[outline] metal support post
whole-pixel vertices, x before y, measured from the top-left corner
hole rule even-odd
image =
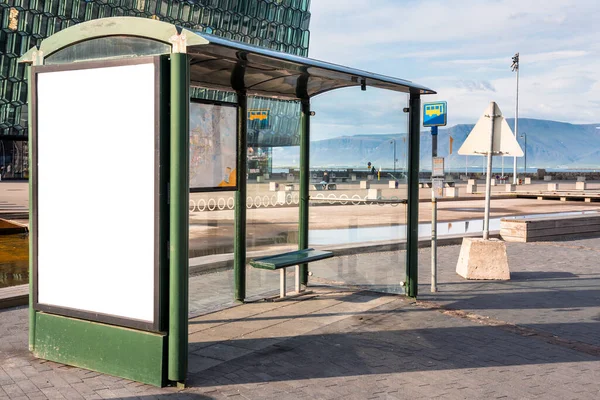
[[[408,183],[407,187],[408,191],[407,218],[407,246],[406,275],[407,295],[410,297],[416,297],[418,293],[418,222],[419,190],[420,126],[421,120],[420,109],[421,105],[420,98],[420,94],[411,91],[409,102],[409,114],[408,167]]]
[[[309,162],[310,152],[310,100],[307,98],[301,100],[300,148],[300,174],[299,203],[299,228],[298,249],[303,250],[308,248],[309,232],[309,199],[310,167]],[[301,284],[306,286],[308,283],[308,264],[300,264],[300,280]]]
[[[246,177],[247,165],[247,95],[245,91],[237,91],[238,111],[237,142],[238,154],[236,179],[237,189],[235,196],[234,229],[235,230],[234,239],[234,296],[236,301],[243,302],[245,298],[246,288],[246,217],[247,181]]]
[[[169,299],[168,369],[168,380],[175,382],[184,383],[186,378],[188,359],[188,296],[189,268],[188,247],[189,225],[189,96],[189,63],[187,54],[176,53],[171,55],[170,95],[171,100],[170,113],[170,228]]]
[[[434,126],[429,129],[431,129],[432,143],[432,158],[438,156],[438,126]],[[432,167],[433,169],[433,165],[432,163]]]
[[[286,268],[281,268],[280,271],[280,298],[285,298],[286,296]]]
[[[489,219],[491,196],[491,173],[492,169],[493,147],[494,125],[495,120],[496,116],[495,111],[495,102],[490,102],[489,118],[491,119],[490,140],[489,150],[487,156],[487,165],[486,188],[485,207],[484,218],[483,235],[483,239],[485,240],[489,239]]]
[[[33,252],[33,235],[29,235],[29,311],[29,350],[34,352],[35,340],[35,328],[36,322],[33,297],[34,297],[33,263],[34,259]],[[30,136],[28,142],[28,152],[29,178],[28,182],[29,186],[29,215],[34,216],[33,204],[34,206],[33,195],[34,190],[33,185],[33,176],[32,178],[33,164],[32,158],[33,152],[32,136]],[[28,78],[28,115],[33,116],[33,104],[32,99],[33,95],[32,90],[33,86],[31,83],[33,79],[31,72],[31,65],[26,65],[26,75]],[[36,218],[30,218],[29,232],[36,232],[34,225]],[[33,119],[29,116],[28,121],[29,136],[33,134],[33,128],[32,123]]]
[[[437,292],[437,199],[432,189],[432,214],[431,237],[431,292],[433,293]]]
[[[515,132],[514,130],[515,139],[518,140],[518,113],[519,105],[518,107],[519,91],[519,63],[518,56],[519,58],[519,53],[516,54],[517,59],[516,68],[516,98],[515,121]],[[514,165],[513,184],[517,184],[517,157],[513,157]]]

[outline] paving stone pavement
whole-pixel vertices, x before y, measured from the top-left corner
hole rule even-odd
[[[419,299],[439,303],[450,309],[457,309],[546,332],[564,339],[600,346],[600,238],[585,239],[553,242],[507,243],[507,250],[511,281],[466,281],[455,273],[456,264],[461,246],[447,246],[438,249],[438,293],[430,293],[431,249],[420,249],[420,276]]]
[[[0,311],[0,399],[98,399],[102,398],[177,399],[429,399],[433,398],[454,399],[600,399],[600,298],[598,287],[600,276],[595,264],[600,251],[600,238],[550,243],[507,244],[512,277],[508,282],[465,281],[454,273],[460,245],[439,248],[439,293],[429,294],[429,249],[420,249],[421,286],[419,303],[396,295],[321,286],[314,289],[315,294],[282,302],[256,302],[226,309],[190,319],[190,361],[188,389],[157,388],[93,372],[33,358],[27,350],[27,309],[22,307]],[[369,256],[373,268],[389,271],[385,282],[397,279],[391,270],[401,266],[402,252]],[[357,259],[353,269],[339,268],[340,264],[321,264],[321,268],[329,268],[341,278],[352,272],[357,283],[364,279],[363,259]],[[276,273],[255,281],[269,286]],[[200,289],[211,280],[194,280]],[[529,330],[509,329],[512,323]],[[370,281],[374,288],[382,288],[381,283]],[[454,314],[446,309],[465,311]],[[195,299],[201,303],[199,291]]]

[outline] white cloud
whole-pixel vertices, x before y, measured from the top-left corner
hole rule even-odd
[[[321,0],[311,2],[311,41],[310,56],[414,81],[437,90],[439,95],[423,97],[425,101],[438,99],[449,101],[449,123],[474,123],[490,101],[497,101],[510,118],[514,116],[515,98],[515,74],[510,70],[511,56],[519,50],[521,56],[520,87],[520,117],[552,119],[580,123],[594,123],[600,120],[596,112],[600,99],[600,24],[600,8],[596,0],[580,0],[575,3],[567,0],[455,0],[451,1],[431,0],[368,0],[351,0],[345,1]],[[336,99],[338,109],[334,118],[343,118],[349,113],[342,108],[350,100]],[[375,107],[386,107],[384,101]],[[380,112],[380,118],[390,113]]]

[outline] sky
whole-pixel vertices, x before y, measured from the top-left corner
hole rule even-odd
[[[311,12],[309,57],[409,80],[434,89],[439,94],[423,97],[423,101],[444,100],[448,102],[448,126],[464,123],[474,124],[483,113],[490,101],[496,101],[506,118],[513,118],[515,114],[516,90],[516,73],[511,71],[512,55],[520,52],[519,101],[519,117],[545,119],[574,123],[600,123],[600,3],[596,0],[457,0],[447,1],[411,0],[311,0]],[[322,110],[321,120],[317,109],[314,132],[322,138],[344,134],[393,132],[406,120],[401,111],[407,101],[403,95],[370,89],[362,93],[357,87],[316,97],[313,104]]]

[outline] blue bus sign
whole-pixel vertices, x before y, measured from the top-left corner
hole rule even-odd
[[[447,122],[447,102],[442,101],[438,102],[424,103],[423,106],[423,126],[425,127],[446,126]]]

